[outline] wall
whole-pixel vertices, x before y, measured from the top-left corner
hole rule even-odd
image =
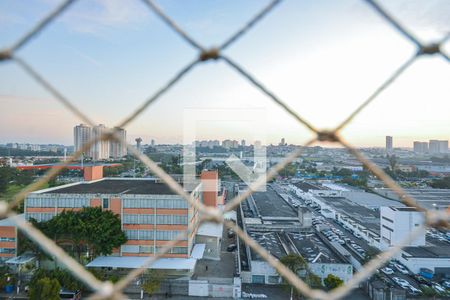
[[[435,272],[435,268],[450,268],[450,258],[417,258],[419,257],[414,258],[410,257],[407,259],[404,258],[403,255],[396,256],[400,262],[405,265],[408,269],[416,274],[420,272],[420,268],[426,268],[430,269]],[[405,254],[404,250],[400,253]]]
[[[337,276],[345,282],[349,281],[352,278],[353,274],[353,270],[352,265],[348,264],[344,264],[322,263],[310,263],[309,266],[311,270],[314,274],[318,276],[322,279],[326,278],[329,274],[333,274],[333,275]]]
[[[16,228],[13,226],[0,226],[0,238],[13,238],[16,240],[14,241],[0,241],[0,248],[14,249],[14,253],[0,253],[0,261],[2,260],[6,260],[10,258],[15,257],[17,252],[16,246],[17,236]]]
[[[282,281],[281,280],[277,271],[265,261],[259,261],[252,260],[251,263],[251,276],[256,276],[260,275],[265,277],[264,283],[267,284],[278,284]],[[278,282],[272,282],[269,278],[269,276],[275,276],[279,277],[277,281]],[[250,278],[250,282],[252,282],[252,278]],[[243,281],[244,283],[244,278]]]
[[[381,237],[380,242],[383,249],[385,249],[390,246],[394,246],[400,243],[404,238],[406,236],[417,227],[424,223],[424,216],[422,212],[412,211],[400,211],[394,210],[390,207],[380,207],[380,229]],[[409,243],[409,246],[422,246],[426,244],[425,239],[425,232]]]
[[[219,189],[218,172],[216,171],[202,171],[201,176],[202,187],[203,193],[203,203],[207,206],[209,206],[216,207],[218,203],[218,195]]]
[[[101,179],[103,178],[103,166],[91,166],[87,167],[84,167],[84,180],[87,181],[91,181]]]

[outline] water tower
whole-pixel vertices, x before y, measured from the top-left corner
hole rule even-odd
[[[142,138],[139,137],[135,139],[136,143],[136,147],[139,152],[141,152],[141,146]]]

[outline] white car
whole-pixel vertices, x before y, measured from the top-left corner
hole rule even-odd
[[[432,285],[433,289],[434,289],[440,293],[445,293],[446,291],[442,286],[437,283],[433,283]]]
[[[414,295],[421,294],[422,294],[422,291],[418,289],[411,285],[408,287],[408,288],[411,294],[416,294]]]
[[[384,267],[386,268],[381,269],[382,272],[387,275],[390,275],[394,273],[394,270],[388,267]]]
[[[398,263],[394,265],[397,270],[403,274],[407,274],[405,275],[409,274],[409,272],[405,267],[400,264],[398,264]]]
[[[401,287],[405,289],[406,289],[410,286],[411,286],[408,281],[405,280],[401,278],[397,277],[393,277],[392,279]]]

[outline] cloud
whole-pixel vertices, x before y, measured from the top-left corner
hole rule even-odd
[[[132,27],[137,24],[142,23],[150,14],[136,1],[108,0],[96,0],[87,5],[81,6],[77,9],[73,9],[68,13],[67,18],[69,24],[73,29],[87,32],[99,30],[107,28]]]

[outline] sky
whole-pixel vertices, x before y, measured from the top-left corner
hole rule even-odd
[[[386,22],[362,0],[318,1],[285,0],[257,25],[224,52],[317,128],[330,129],[338,125],[392,73],[415,53],[415,47]],[[79,0],[45,30],[15,54],[28,62],[63,94],[93,120],[111,127],[117,124],[154,93],[182,68],[198,56],[198,52],[185,42],[140,1],[102,0]],[[283,137],[291,144],[302,144],[315,136],[222,61],[209,61],[196,67],[168,92],[126,127],[130,143],[139,136],[148,144],[152,138],[158,143],[182,143],[186,114],[194,110],[199,117],[194,134],[197,139],[245,139],[250,142],[264,135],[265,143],[277,143]],[[354,119],[340,134],[355,146],[383,146],[386,134],[394,136],[394,147],[411,147],[414,140],[450,139],[450,64],[439,56],[424,56],[419,59],[392,85]],[[73,143],[73,127],[81,121],[12,62],[0,62],[0,142],[61,143],[69,145]],[[197,41],[206,48],[219,45],[269,2],[260,0],[235,1],[223,0],[162,0],[157,2],[166,13]],[[380,0],[381,4],[423,42],[437,41],[450,31],[450,1]],[[0,0],[0,48],[9,47],[60,1],[54,0]],[[201,116],[217,110],[221,116],[217,122]],[[450,42],[443,46],[446,53],[450,53]],[[256,116],[264,118],[259,122],[253,122]],[[250,116],[241,116],[244,109]]]

